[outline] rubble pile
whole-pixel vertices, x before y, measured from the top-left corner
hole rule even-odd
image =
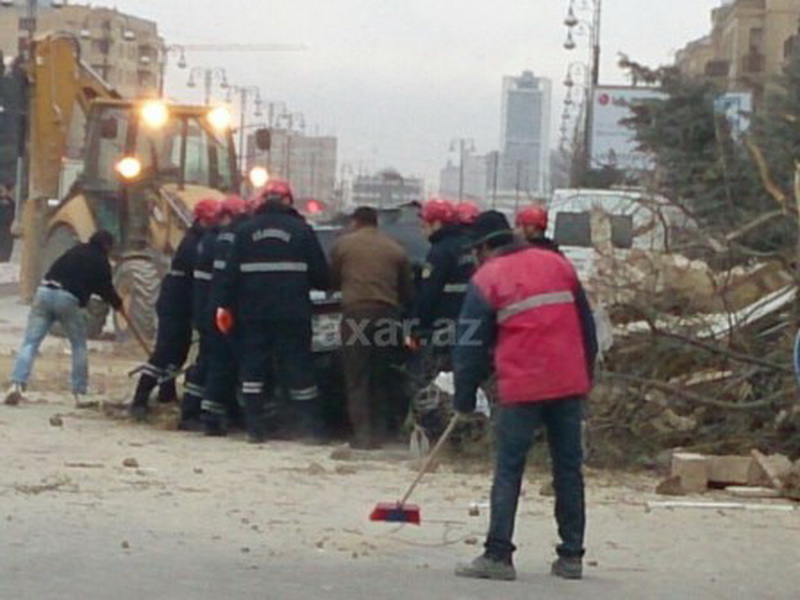
[[[705,263],[666,253],[631,252],[613,259],[603,256],[596,260],[596,273],[587,286],[611,329],[600,333],[603,356],[589,413],[590,459],[599,464],[650,463],[662,451],[676,447],[709,454],[748,454],[753,447],[794,457],[800,456],[800,408],[798,387],[792,368],[792,350],[797,327],[795,316],[796,287],[791,273],[776,261],[715,271]]]

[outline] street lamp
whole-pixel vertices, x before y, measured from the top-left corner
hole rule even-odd
[[[584,113],[585,118],[584,129],[584,139],[581,158],[582,170],[584,174],[590,170],[591,164],[591,130],[593,118],[593,101],[594,91],[599,84],[602,0],[581,0],[579,4],[574,0],[570,0],[568,11],[564,23],[567,28],[567,37],[563,47],[569,51],[575,50],[577,46],[575,39],[576,35],[587,35],[589,39],[589,45],[590,55],[588,65],[584,65],[579,62],[571,64],[564,85],[570,88],[574,85],[573,70],[582,69],[586,80],[586,86]]]
[[[244,168],[245,158],[245,132],[247,104],[248,98],[251,94],[255,97],[256,117],[260,116],[262,102],[260,89],[255,86],[234,86],[228,86],[226,101],[231,102],[234,94],[238,94],[240,102],[239,110],[240,114],[239,139],[239,164]]]
[[[458,196],[459,202],[463,201],[464,189],[464,176],[465,156],[467,152],[475,152],[475,147],[474,140],[462,138],[452,140],[450,146],[450,152],[455,151],[457,147],[459,151],[459,183]]]
[[[188,88],[193,88],[197,86],[195,76],[201,76],[203,80],[204,92],[204,104],[209,105],[211,101],[211,92],[215,80],[217,80],[221,89],[227,90],[229,86],[225,69],[219,67],[211,68],[193,67],[190,72],[189,79],[186,84]]]

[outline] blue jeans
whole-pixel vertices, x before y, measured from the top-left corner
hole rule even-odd
[[[72,392],[82,394],[87,393],[88,377],[87,323],[86,316],[80,306],[78,299],[67,291],[40,286],[37,290],[28,320],[25,338],[16,361],[11,382],[24,386],[28,382],[39,347],[55,322],[60,322],[71,344],[72,356]]]
[[[533,441],[536,428],[541,424],[545,426],[550,449],[555,493],[555,516],[561,543],[557,548],[557,555],[567,557],[582,557],[584,553],[585,512],[584,485],[582,473],[583,454],[581,433],[583,406],[583,397],[573,397],[554,401],[496,406],[496,459],[494,479],[491,494],[491,514],[489,531],[485,545],[486,555],[496,560],[510,561],[515,548],[512,542],[519,495],[527,457]]]

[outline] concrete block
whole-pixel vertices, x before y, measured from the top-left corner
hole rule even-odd
[[[708,456],[708,477],[709,483],[722,487],[729,485],[739,485],[744,486],[749,485],[751,469],[754,462],[752,456]]]
[[[672,458],[671,471],[671,477],[680,477],[681,487],[685,493],[701,493],[706,491],[708,486],[708,457],[699,454],[683,453],[675,453]]]

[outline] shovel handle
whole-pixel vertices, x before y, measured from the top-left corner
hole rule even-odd
[[[149,345],[130,317],[125,309],[121,308],[119,312],[129,329],[133,334],[142,349],[149,356],[153,353],[149,346]]]
[[[397,505],[403,506],[407,501],[419,483],[430,467],[433,461],[441,450],[460,419],[459,413],[455,413],[451,419],[447,427],[432,450],[431,450],[421,468],[415,479],[412,483],[403,497]]]

